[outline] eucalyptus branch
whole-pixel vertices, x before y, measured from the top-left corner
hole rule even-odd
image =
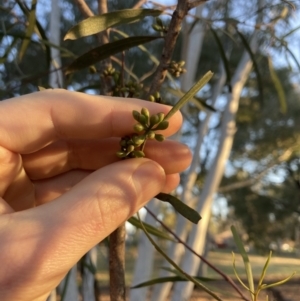
[[[110,283],[110,301],[125,301],[126,299],[125,271],[125,236],[126,238],[125,224],[123,224],[112,233],[109,238],[109,261]]]
[[[168,31],[166,34],[165,39],[164,45],[160,62],[159,66],[158,66],[148,94],[147,99],[151,95],[160,90],[160,88],[166,76],[168,68],[170,63],[177,39],[181,29],[181,25],[185,16],[186,16],[190,8],[191,3],[186,0],[178,0],[177,6],[172,16]],[[199,5],[205,1],[196,1]]]
[[[188,4],[189,4],[187,0],[178,0],[177,7],[173,13],[171,21],[169,27],[169,29],[165,37],[165,40],[161,58],[160,63],[157,69],[149,91],[147,98],[151,95],[160,90],[160,88],[166,76],[168,67],[170,63],[177,39],[181,29],[181,25],[183,20],[187,13],[189,8]]]
[[[202,256],[196,252],[173,231],[163,222],[159,219],[156,216],[152,211],[145,206],[146,207],[144,207],[151,216],[168,232],[181,244],[185,246],[189,251],[199,258],[206,264],[217,273],[226,281],[231,285],[236,292],[240,295],[243,300],[248,301],[250,300],[242,293],[242,292],[233,281],[230,277],[225,274],[215,266]]]

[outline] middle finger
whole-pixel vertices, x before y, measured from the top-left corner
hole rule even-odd
[[[34,153],[22,155],[24,167],[28,176],[32,179],[36,180],[48,178],[76,169],[91,170],[95,170],[120,160],[115,154],[119,149],[119,138],[108,138],[99,140],[59,140]],[[191,153],[187,146],[175,141],[171,141],[167,140],[162,143],[154,141],[147,141],[145,151],[147,157],[159,163],[165,170],[167,174],[177,173],[187,168],[191,161]]]

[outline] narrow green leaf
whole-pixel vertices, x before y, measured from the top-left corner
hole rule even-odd
[[[298,26],[296,27],[284,35],[283,34],[282,39],[286,38],[287,37],[300,29],[300,26]]]
[[[167,120],[173,116],[183,105],[193,97],[194,97],[195,94],[208,83],[208,81],[212,78],[213,74],[211,71],[208,71],[189,91],[183,96],[169,112],[165,117],[164,120]]]
[[[134,36],[136,37],[131,37],[120,40],[115,41],[98,47],[91,50],[79,57],[67,68],[66,73],[69,74],[78,70],[85,68],[109,57],[110,56],[128,49],[151,41],[162,37],[154,36]]]
[[[47,65],[48,70],[50,68],[51,60],[51,47],[57,48],[60,48],[60,46],[54,45],[51,43],[50,43],[46,34],[44,29],[37,19],[35,21],[35,31],[36,33],[39,37],[42,44],[44,47],[45,53]],[[66,49],[69,53],[71,53],[70,51]],[[50,44],[51,44],[53,45],[51,46]]]
[[[231,226],[231,230],[233,235],[234,240],[236,244],[243,259],[244,264],[250,292],[254,292],[255,291],[253,278],[252,269],[250,263],[249,258],[245,249],[243,245],[243,243],[235,227],[233,226]],[[253,301],[254,301],[254,295],[251,294],[251,297]]]
[[[231,75],[230,71],[229,62],[226,55],[224,47],[216,31],[211,27],[210,26],[211,33],[212,31],[213,36],[215,39],[220,52],[221,58],[223,62],[226,75],[226,83],[230,85],[231,81]]]
[[[19,61],[21,61],[27,49],[30,42],[30,39],[34,31],[36,20],[36,8],[37,0],[32,0],[31,7],[28,17],[28,24],[25,35],[27,39],[24,39],[22,43],[21,47],[19,51],[18,57]]]
[[[200,282],[192,276],[191,276],[183,271],[164,251],[159,247],[147,232],[147,231],[143,225],[143,223],[140,219],[139,215],[138,213],[138,217],[144,232],[154,247],[166,260],[168,262],[180,273],[182,274],[182,277],[187,279],[194,283],[197,286],[201,288],[210,295],[214,298],[219,301],[224,301],[220,298],[213,292],[207,287]]]
[[[266,285],[262,288],[265,289],[269,289],[267,288],[278,286],[283,284],[290,280],[296,273],[297,272],[293,272],[290,276],[282,280],[272,284]]]
[[[117,26],[117,25],[136,22],[142,19],[147,16],[152,16],[156,17],[163,13],[163,11],[154,9],[125,9],[111,12],[97,16],[90,17],[77,24],[68,31],[63,40],[71,39],[69,40],[75,40],[79,38],[89,36],[98,33],[107,29],[113,26]]]
[[[270,251],[266,262],[263,268],[262,273],[259,280],[258,286],[261,286],[265,277],[268,266],[272,255],[272,251]]]
[[[176,241],[166,233],[156,228],[149,224],[145,223],[144,224],[144,225],[148,232],[149,233],[157,237],[164,239],[166,239],[172,241]],[[136,217],[132,217],[127,221],[136,227],[140,229],[142,229],[141,225],[139,221]]]
[[[261,78],[261,74],[260,73],[259,68],[255,55],[252,50],[247,40],[243,34],[236,28],[236,31],[240,38],[242,42],[252,61],[254,70],[256,74],[258,88],[260,97],[261,103],[263,103],[263,92],[264,94],[263,86],[263,82]]]
[[[42,40],[47,41],[49,42],[46,34],[43,28],[37,19],[35,17],[35,25],[34,30],[41,39]],[[24,14],[25,15],[29,18],[30,11],[29,10],[25,3],[21,2],[20,0],[16,0],[20,8]],[[46,54],[47,68],[51,67],[50,66],[51,60],[51,50],[49,46],[45,42],[45,50]],[[28,40],[29,40],[28,43],[30,42],[31,39],[31,35]],[[31,42],[35,42],[33,41],[31,41]]]
[[[190,101],[200,110],[208,110],[214,112],[218,111],[213,107],[212,106],[207,104],[205,100],[195,96],[190,99]],[[166,89],[168,90],[167,91],[171,93],[176,96],[181,97],[184,95],[184,91],[183,93],[180,89],[175,89],[170,87]]]
[[[235,260],[235,255],[232,251],[233,259],[233,267],[234,273],[237,279],[242,286],[252,294],[253,294],[255,293],[250,291],[250,290],[244,283],[239,276],[236,269]]]
[[[154,197],[162,201],[170,203],[174,208],[177,212],[186,218],[190,221],[195,224],[197,224],[201,218],[201,217],[198,212],[191,208],[181,201],[175,197],[169,194],[164,193],[160,193]]]
[[[70,51],[66,48],[59,46],[48,41],[48,40],[41,39],[37,41],[32,40],[31,43],[36,44],[41,44],[45,45],[47,52],[48,53],[48,51],[47,49],[49,49],[52,47],[57,49],[60,50],[62,55],[68,57],[76,58],[75,54]],[[23,34],[13,33],[9,33],[5,35],[8,36],[10,36],[16,38],[25,39],[29,39],[30,41],[30,38],[28,38]],[[4,36],[0,31],[0,37],[2,37]],[[48,55],[47,53],[47,61],[48,59]]]
[[[131,289],[139,288],[149,286],[156,284],[170,282],[175,282],[190,281],[185,278],[180,276],[171,276],[169,277],[165,277],[155,278],[148,281],[143,282],[131,287]],[[207,282],[210,281],[215,281],[215,279],[208,278],[202,277],[196,277],[194,276],[193,278],[199,281]]]
[[[279,79],[273,66],[271,58],[269,56],[268,61],[269,69],[272,80],[274,84],[274,86],[277,92],[280,104],[280,109],[283,114],[285,114],[287,110],[287,106],[285,94],[283,87],[281,84],[280,79]]]

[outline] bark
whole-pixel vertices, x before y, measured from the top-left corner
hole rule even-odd
[[[125,274],[125,225],[125,223],[118,228],[110,235],[109,248],[109,259],[110,281],[110,295],[111,301],[125,301],[126,297]]]
[[[134,275],[133,278],[132,285],[135,285],[144,281],[151,279],[152,272],[153,268],[154,249],[151,243],[142,231],[139,238],[138,253],[138,257],[135,263]],[[130,291],[130,301],[136,301],[145,300],[148,292],[148,287],[143,287],[145,288],[134,289]],[[160,200],[154,199],[146,206],[156,215],[158,214],[160,205]],[[145,219],[145,222],[153,226],[156,226],[156,222],[148,212]]]

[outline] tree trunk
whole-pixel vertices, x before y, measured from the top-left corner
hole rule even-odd
[[[232,93],[228,93],[227,105],[223,114],[221,125],[220,141],[213,165],[210,169],[205,181],[204,188],[199,198],[197,209],[202,217],[202,219],[197,226],[193,227],[188,239],[187,244],[199,254],[203,254],[205,246],[206,236],[214,195],[217,190],[223,175],[226,162],[229,157],[233,141],[234,135],[236,131],[235,118],[239,103],[240,95],[248,77],[252,67],[252,62],[247,52],[245,52],[239,64],[232,80]],[[194,284],[190,282],[175,284],[172,301],[186,300],[190,298],[194,285]],[[189,274],[196,275],[201,260],[190,253],[184,257],[182,265],[183,270]],[[254,33],[251,42],[252,51],[256,52],[257,46],[257,33]]]
[[[53,88],[59,88],[63,87],[63,80],[62,71],[60,70],[61,66],[60,50],[56,48],[51,47],[51,63],[49,79],[49,85]],[[60,16],[61,14],[58,0],[52,0],[51,8],[50,23],[50,34],[49,41],[54,44],[59,46],[60,44]]]
[[[74,266],[60,284],[59,287],[59,292],[61,297],[61,301],[79,301],[79,293],[77,285],[77,266]]]

